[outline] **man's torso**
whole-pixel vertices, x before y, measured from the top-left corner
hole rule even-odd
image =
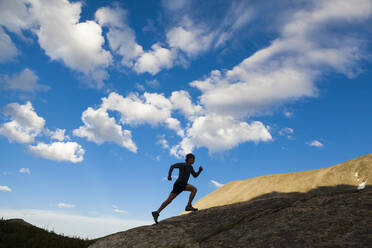
[[[179,176],[176,182],[177,183],[187,184],[191,173],[193,170],[193,169],[192,165],[188,165],[185,163],[178,163],[174,165],[176,165],[176,168],[179,168]]]

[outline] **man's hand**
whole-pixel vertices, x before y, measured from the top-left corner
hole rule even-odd
[[[203,167],[201,165],[199,168],[200,173],[202,170],[203,172]]]
[[[171,181],[172,179],[172,177],[170,176],[168,176],[168,180]]]

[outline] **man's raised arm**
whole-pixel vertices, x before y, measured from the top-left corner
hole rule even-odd
[[[200,166],[198,172],[195,172],[193,168],[191,172],[193,176],[194,178],[195,176],[195,178],[199,176],[203,169],[203,168],[204,167]]]

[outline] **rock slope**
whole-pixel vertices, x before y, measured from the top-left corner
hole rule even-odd
[[[284,193],[270,194],[245,202],[211,208],[185,215],[175,217],[162,221],[157,225],[144,226],[111,235],[101,239],[89,247],[94,248],[184,248],[277,247],[369,247],[372,243],[372,188],[368,186],[362,190],[357,190],[353,187],[343,185],[335,187],[326,187],[313,190],[307,193]]]
[[[203,209],[197,212],[178,216],[161,221],[158,225],[144,226],[110,235],[99,240],[89,247],[94,248],[141,248],[154,247],[183,248],[271,247],[369,247],[372,243],[372,188],[369,184],[371,179],[372,163],[372,154],[368,154],[362,157],[332,167],[311,171],[266,176],[230,183],[198,201],[197,206]]]

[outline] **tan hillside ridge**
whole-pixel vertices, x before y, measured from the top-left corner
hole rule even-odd
[[[232,181],[197,201],[194,206],[201,209],[247,201],[258,196],[269,193],[274,192],[286,193],[291,192],[307,192],[313,189],[324,186],[347,185],[355,186],[372,185],[372,153],[365,155],[331,167],[307,171],[282,174],[267,175],[239,181]]]

